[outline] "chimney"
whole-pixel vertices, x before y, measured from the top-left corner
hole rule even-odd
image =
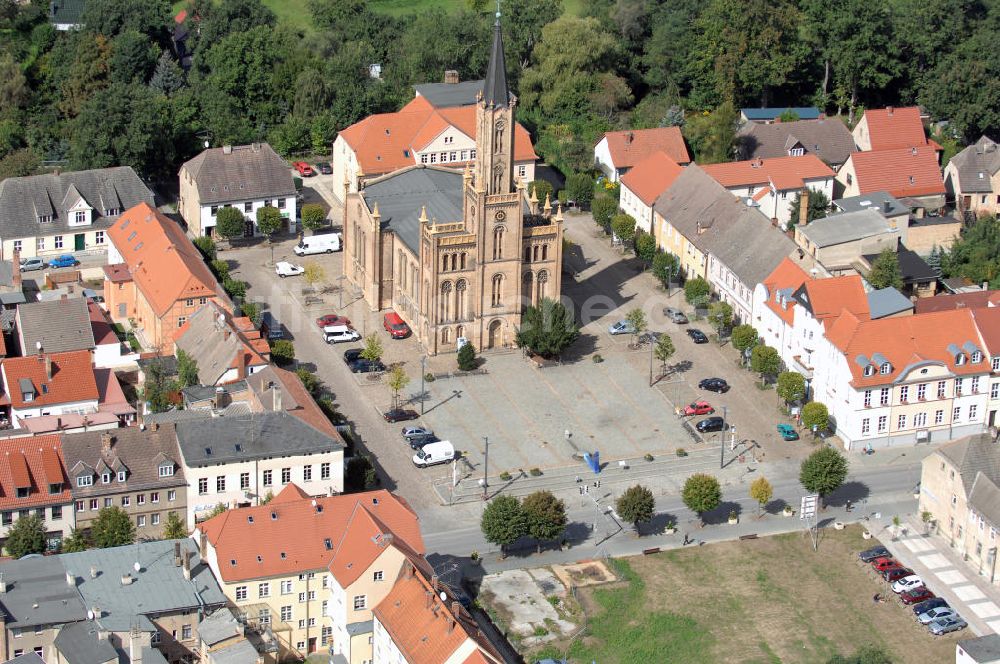
[[[67,586],[75,588],[76,586],[76,579],[74,575],[71,571],[67,571],[65,577]]]
[[[251,147],[253,152],[260,152],[261,148],[261,144],[259,143],[253,143]]]
[[[451,604],[451,610],[453,615],[457,617],[461,614],[462,609],[461,604],[457,601],[453,601]]]
[[[634,138],[634,132],[630,131],[629,130],[626,134],[625,138],[626,140],[626,144],[630,144],[633,142]]]
[[[22,288],[22,276],[19,268],[20,260],[20,249],[14,249],[12,256],[12,285],[16,291],[20,291]]]
[[[810,197],[810,190],[806,186],[800,195],[799,210],[799,218],[798,222],[801,226],[805,226],[808,221],[808,209]]]
[[[112,450],[114,441],[114,437],[111,433],[106,431],[101,433],[101,447],[103,455],[110,455]]]
[[[130,634],[129,649],[129,655],[131,664],[141,664],[142,660],[142,654],[143,648],[140,639],[141,633],[137,628],[133,628]]]
[[[280,388],[276,387],[273,390],[273,412],[279,412],[283,410],[282,401],[282,393]]]
[[[134,580],[130,574],[126,573],[121,575],[121,585],[124,586],[131,585]]]
[[[180,541],[175,541],[174,546],[174,567],[181,567],[181,545]]]
[[[426,604],[425,608],[430,609],[433,603],[434,593],[428,589],[425,593],[426,600]]]
[[[887,106],[886,108],[887,114],[889,117],[893,116],[894,111],[894,107],[892,106]]]
[[[227,155],[232,153],[232,145],[224,145],[223,148],[223,153]]]
[[[158,431],[158,426],[159,426],[158,422],[153,421],[150,426],[150,430],[154,432]]]
[[[204,530],[199,530],[199,554],[202,559],[207,559],[208,553],[208,545],[207,536]]]
[[[883,212],[886,213],[890,212],[891,206],[891,202],[888,200],[884,200],[883,203]]]
[[[183,552],[182,564],[184,579],[190,581],[191,577],[191,559],[193,552],[187,550]]]
[[[5,581],[3,579],[3,574],[4,573],[0,572],[0,594],[2,594],[6,593],[7,589],[7,585]]]
[[[51,382],[53,374],[51,357],[47,355],[43,355],[44,360],[45,364],[45,369],[47,380]]]
[[[98,575],[98,570],[96,566],[91,566],[89,572],[90,570],[90,576],[92,579],[96,579]]]
[[[435,592],[439,590],[439,577],[436,575],[432,575],[430,580],[430,584],[432,588]]]
[[[702,225],[700,220],[699,219],[696,223],[696,235],[700,235],[703,231]]]
[[[237,360],[237,380],[242,380],[246,378],[247,370],[247,354],[245,349],[241,347],[238,353]]]
[[[459,74],[457,70],[446,70],[444,74],[444,84],[458,84],[460,81]]]

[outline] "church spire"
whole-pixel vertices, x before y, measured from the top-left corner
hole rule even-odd
[[[507,106],[509,102],[509,93],[506,76],[506,68],[500,22],[499,0],[494,29],[494,36],[490,60],[484,84],[482,101],[488,106],[493,107]]]

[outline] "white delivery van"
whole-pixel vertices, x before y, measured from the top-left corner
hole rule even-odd
[[[413,457],[413,463],[418,467],[424,467],[437,464],[451,462],[455,457],[455,451],[453,445],[448,441],[437,441],[428,444],[419,449]]]
[[[361,335],[353,329],[345,325],[324,326],[323,330],[325,341],[329,344],[336,343],[357,341],[361,339]]]
[[[293,249],[294,253],[298,256],[326,253],[330,253],[341,250],[341,233],[328,233],[326,234],[303,237],[299,243]]]

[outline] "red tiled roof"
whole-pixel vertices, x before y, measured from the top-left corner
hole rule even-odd
[[[727,188],[744,186],[773,184],[776,190],[800,189],[804,187],[806,180],[834,177],[834,172],[814,154],[805,155],[751,160],[706,165],[702,166],[703,170]]]
[[[96,303],[91,300],[88,303],[89,317],[94,338],[97,346],[120,343],[118,338],[114,331],[105,311]]]
[[[304,490],[290,483],[269,504],[227,511],[198,525],[215,548],[221,577],[225,582],[292,574],[325,568],[340,553],[350,559],[360,575],[382,550],[370,541],[358,542],[354,534],[347,538],[350,523],[359,510],[376,519],[383,535],[392,534],[391,538],[383,537],[383,541],[408,547],[422,556],[424,547],[417,516],[403,499],[384,490],[336,496],[303,497]]]
[[[923,146],[928,145],[920,115],[919,108],[915,107],[867,109],[864,116],[867,122],[872,151]]]
[[[665,152],[659,151],[650,155],[638,163],[621,177],[622,186],[626,187],[648,206],[652,206],[657,197],[671,186],[676,178],[684,169]]]
[[[981,290],[972,292],[942,295],[926,298],[918,298],[915,304],[915,313],[922,313],[961,308],[968,308],[972,309],[991,306],[1000,307],[1000,290]]]
[[[119,264],[106,265],[102,266],[103,271],[107,280],[113,283],[120,283],[127,282],[132,280],[132,276],[127,265],[124,263],[117,263]]]
[[[0,440],[0,510],[24,509],[47,505],[65,504],[73,501],[65,472],[59,435],[46,435]],[[29,488],[29,495],[24,498],[17,498],[17,488]],[[55,494],[49,494],[49,484],[61,484],[61,491]]]
[[[791,325],[794,320],[794,307],[796,302],[790,295],[811,278],[803,269],[789,258],[785,258],[763,282],[768,294],[767,306],[787,324]],[[789,290],[789,297],[785,298],[783,302],[778,303],[778,291]]]
[[[849,311],[861,320],[867,320],[870,316],[868,301],[863,285],[861,277],[857,275],[844,276],[812,280],[805,282],[805,289],[813,317],[822,322],[841,315],[844,310]]]
[[[861,194],[879,191],[887,191],[896,198],[929,195],[944,195],[945,189],[936,153],[930,145],[921,147],[905,148],[853,153],[849,159],[853,164],[858,187]]]
[[[93,400],[99,400],[99,392],[89,350],[65,352],[4,359],[2,365],[5,387],[14,408],[19,408]],[[19,382],[23,378],[30,380],[35,392],[33,400],[29,402],[24,401]],[[50,358],[52,374],[51,380],[47,377],[46,358]]]
[[[973,318],[988,352],[992,356],[1000,355],[1000,307],[985,307],[972,310]]]
[[[633,167],[650,155],[657,152],[664,152],[680,165],[690,163],[691,159],[679,127],[664,127],[662,128],[627,130],[606,132],[604,136],[607,140],[610,154],[615,168],[620,169]]]

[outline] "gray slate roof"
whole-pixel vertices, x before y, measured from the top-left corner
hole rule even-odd
[[[22,353],[26,356],[38,354],[39,342],[43,352],[48,353],[81,350],[96,348],[87,300],[81,297],[70,298],[27,303],[18,306],[19,328],[18,332],[22,345]]]
[[[854,212],[869,209],[874,209],[884,216],[890,218],[910,213],[910,209],[886,191],[879,191],[835,200],[831,204],[842,212]]]
[[[917,254],[904,246],[900,246],[896,253],[902,279],[905,284],[921,283],[935,281],[937,276],[932,267]],[[870,266],[878,258],[878,254],[867,254],[863,256]]]
[[[982,472],[995,484],[1000,484],[1000,447],[986,433],[969,436],[944,444],[938,448],[938,452],[952,463],[958,471],[961,477],[966,496],[970,496],[977,472]]]
[[[1000,488],[981,472],[976,475],[968,501],[974,511],[995,526],[1000,525]]]
[[[426,206],[427,218],[441,223],[463,221],[463,176],[461,172],[450,169],[418,165],[392,173],[367,184],[363,191],[365,200],[370,210],[377,202],[383,227],[393,231],[415,255],[419,255],[419,220],[422,206]]]
[[[210,652],[207,659],[208,664],[245,664],[257,661],[259,654],[252,644],[248,640],[244,639],[229,646]],[[143,664],[147,661],[144,659]]]
[[[825,247],[832,246],[890,232],[891,228],[885,218],[874,209],[866,209],[855,212],[846,212],[833,214],[821,219],[816,220],[804,226],[798,227],[801,234],[819,247]]]
[[[54,645],[65,660],[70,664],[103,664],[109,662],[119,663],[119,653],[107,638],[100,638],[100,627],[94,621],[83,621],[64,626],[58,633],[54,641]]]
[[[209,647],[241,634],[240,624],[230,608],[221,608],[203,619],[198,626],[199,639]]]
[[[984,135],[974,144],[967,147],[951,158],[951,163],[955,165],[957,170],[960,188],[963,193],[990,193],[992,190],[990,178],[1000,169],[1000,146]]]
[[[74,497],[90,497],[123,492],[182,486],[186,484],[173,424],[157,425],[155,432],[150,426],[143,430],[138,427],[127,427],[106,431],[92,431],[64,435],[62,446],[63,456],[71,481],[71,487]],[[97,478],[90,487],[77,487],[74,478],[81,474],[95,471],[104,464],[116,474],[121,465],[127,473],[125,482],[118,482],[115,475],[107,486]],[[102,441],[104,433],[112,433],[113,439],[110,454],[105,455],[102,450]],[[160,477],[158,468],[162,465],[172,465],[173,476]]]
[[[346,629],[347,633],[352,636],[369,633],[373,632],[373,620],[368,620],[366,621],[361,621],[347,624]]]
[[[415,91],[421,96],[426,98],[431,105],[438,108],[442,108],[466,106],[477,103],[478,94],[483,90],[484,80],[472,80],[455,83],[437,83],[419,84],[414,86]]]
[[[205,385],[214,385],[231,367],[243,347],[243,343],[233,327],[228,324],[222,309],[213,303],[207,303],[195,311],[188,320],[189,329],[176,342],[176,347],[189,355],[197,364],[199,382]],[[224,317],[220,323],[219,316]]]
[[[326,435],[287,412],[278,411],[259,413],[238,417],[223,417],[196,419],[177,423],[178,440],[186,463],[191,466],[198,466],[250,460],[264,457],[298,455],[327,452],[344,448],[343,443]]]
[[[506,106],[509,101],[509,92],[507,82],[504,52],[500,19],[498,14],[495,23],[491,54],[483,90],[483,103],[493,107]]]
[[[84,9],[86,4],[86,0],[54,0],[50,4],[50,13],[49,22],[55,24],[80,25]]]
[[[867,293],[870,315],[871,319],[879,319],[906,311],[913,310],[914,306],[912,302],[908,298],[893,287],[888,287],[872,291]]]
[[[198,189],[200,205],[208,205],[264,198],[294,197],[296,192],[289,164],[266,143],[239,146],[232,146],[228,154],[225,147],[207,149],[182,165],[181,171],[188,170]]]
[[[87,610],[75,588],[67,585],[65,570],[56,556],[44,557],[10,561],[0,564],[3,582],[7,584],[7,591],[0,596],[0,606],[7,617],[7,628],[73,622],[85,619]]]
[[[109,228],[122,212],[142,202],[155,206],[153,194],[130,167],[111,168],[22,177],[8,178],[0,181],[0,238],[7,239],[97,230]],[[92,217],[93,223],[88,226],[70,227],[63,203],[71,186],[75,188],[93,210]],[[41,216],[52,216],[52,222],[41,223],[37,220]],[[118,209],[119,214],[107,216],[106,212]]]
[[[1000,634],[991,634],[984,636],[957,641],[957,645],[977,662],[992,662],[1000,658]]]
[[[711,253],[736,275],[747,288],[752,290],[758,283],[762,283],[777,266],[796,249],[795,243],[779,230],[756,208],[747,208],[747,213],[742,215],[730,232],[721,235],[713,242]]]
[[[189,539],[144,542],[134,545],[61,554],[58,558],[65,571],[74,573],[77,578],[77,588],[87,607],[99,607],[102,615],[97,621],[101,626],[112,631],[129,631],[136,617],[189,610],[194,614],[202,603],[209,607],[218,607],[226,604],[226,599],[208,565],[200,560],[197,544]],[[181,551],[193,551],[191,581],[185,580],[181,567],[174,565],[174,544],[178,540],[181,544]],[[127,573],[134,579],[129,585],[123,585],[121,579]],[[142,627],[146,630],[153,628],[147,617]],[[91,578],[90,567],[97,567],[97,578]],[[133,568],[135,561],[140,563],[141,569],[137,574]]]
[[[31,651],[30,651],[6,661],[2,664],[43,664],[43,661],[40,656]]]
[[[763,159],[789,156],[789,150],[798,146],[802,147],[807,154],[812,154],[828,164],[843,164],[856,148],[852,135],[844,123],[838,119],[811,119],[785,123],[765,124],[750,122],[741,127],[737,133],[737,143],[742,159],[765,158]]]

